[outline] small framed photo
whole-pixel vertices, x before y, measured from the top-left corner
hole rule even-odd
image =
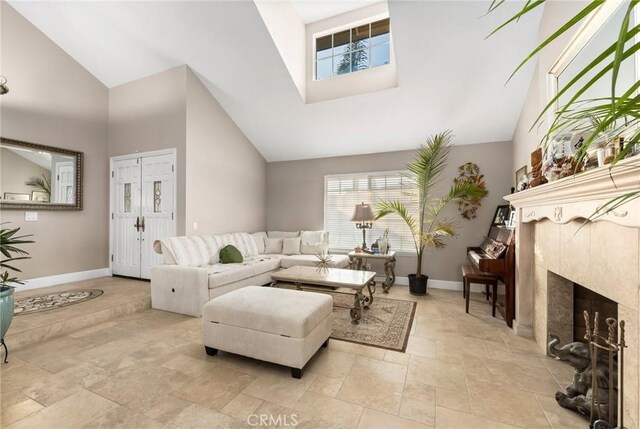
[[[30,201],[30,195],[28,194],[18,193],[4,192],[4,200],[9,201]]]
[[[511,227],[515,227],[516,225],[516,212],[514,209],[512,212],[511,210],[509,217],[508,222],[506,225],[506,226]]]
[[[492,223],[492,226],[505,225],[506,222],[509,221],[510,207],[509,205],[501,205],[497,207]]]
[[[515,179],[516,193],[518,190],[519,184],[522,182],[525,177],[527,177],[527,167],[526,165],[516,171],[515,174]]]
[[[31,201],[35,202],[44,203],[49,203],[50,201],[49,194],[43,191],[37,191],[33,190],[31,194]]]

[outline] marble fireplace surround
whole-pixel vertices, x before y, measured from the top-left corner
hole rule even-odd
[[[517,214],[516,245],[516,317],[513,330],[520,336],[532,337],[545,352],[549,332],[561,336],[561,344],[572,341],[573,311],[573,282],[579,284],[617,302],[619,319],[625,320],[627,347],[625,351],[625,427],[638,429],[640,420],[639,394],[640,328],[640,199],[636,199],[592,222],[583,223],[598,207],[614,198],[629,192],[640,190],[640,158],[636,157],[620,162],[614,169],[604,167],[504,197],[515,207]]]

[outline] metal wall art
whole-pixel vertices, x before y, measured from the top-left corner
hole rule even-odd
[[[459,173],[459,177],[454,179],[454,184],[463,181],[470,181],[483,190],[486,189],[486,186],[479,168],[475,163],[468,162],[458,168]],[[458,209],[462,217],[470,220],[477,217],[477,210],[481,205],[481,201],[484,196],[480,197],[470,197],[461,199],[457,201]]]

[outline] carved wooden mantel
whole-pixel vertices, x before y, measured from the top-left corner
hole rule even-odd
[[[518,222],[526,223],[541,220],[546,218],[556,223],[566,223],[576,219],[587,219],[600,207],[612,199],[631,192],[640,191],[640,157],[636,156],[619,162],[614,168],[603,167],[503,197],[508,201],[518,210]],[[623,226],[634,227],[640,227],[640,197],[596,219],[596,221],[609,221]]]
[[[533,336],[533,297],[535,286],[534,274],[535,268],[536,247],[540,250],[542,246],[535,244],[535,226],[537,222],[546,219],[556,224],[566,224],[576,219],[588,219],[599,207],[615,198],[628,193],[640,191],[640,155],[620,162],[613,168],[603,167],[503,197],[516,208],[516,318],[513,323],[514,330],[519,335],[529,337]],[[611,222],[625,227],[640,228],[640,197],[597,219],[596,222]]]

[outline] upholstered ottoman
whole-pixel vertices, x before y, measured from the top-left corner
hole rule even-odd
[[[202,310],[203,332],[203,342],[208,355],[213,356],[220,350],[237,354],[290,367],[293,378],[301,378],[304,366],[321,346],[326,346],[331,333],[331,326],[333,299],[325,294],[294,290],[254,286],[249,286],[228,293],[209,301]]]

